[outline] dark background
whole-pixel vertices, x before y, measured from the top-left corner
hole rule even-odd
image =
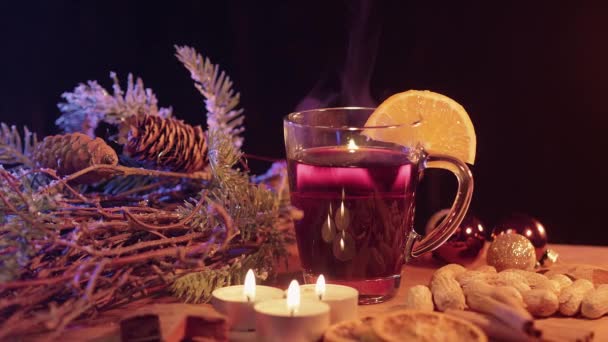
[[[476,128],[478,141],[477,160],[474,170],[476,186],[472,209],[490,227],[500,218],[515,211],[529,213],[544,222],[552,242],[608,245],[608,227],[606,223],[606,162],[608,67],[608,8],[601,2],[567,1],[492,2],[378,1],[184,1],[163,5],[132,1],[31,1],[0,5],[0,120],[11,124],[26,125],[42,135],[58,132],[53,123],[59,114],[56,105],[62,92],[71,90],[80,82],[95,79],[110,89],[109,71],[116,71],[123,81],[129,71],[142,77],[147,87],[154,88],[161,106],[173,106],[175,115],[192,124],[204,123],[204,106],[186,71],[173,56],[173,44],[189,44],[222,66],[234,80],[246,112],[245,151],[271,157],[283,157],[281,117],[299,106],[372,104],[384,100],[389,94],[409,89],[430,89],[452,97],[467,109]],[[448,203],[453,181],[441,175],[434,176],[442,187],[430,190],[427,183],[420,200],[428,212]]]

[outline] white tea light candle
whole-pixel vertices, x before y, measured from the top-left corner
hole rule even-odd
[[[244,285],[239,285],[224,287],[217,289],[212,292],[212,296],[211,303],[216,310],[226,316],[230,329],[238,331],[247,331],[255,329],[255,313],[253,306],[258,302],[274,299],[283,298],[283,291],[277,288],[266,286],[256,285],[253,272],[251,269],[247,272]]]
[[[322,336],[328,327],[330,322],[329,313],[330,310],[328,305],[317,300],[306,299],[300,300],[300,288],[297,281],[293,279],[287,292],[287,299],[272,300],[258,303],[254,306],[256,313],[256,332],[258,341],[267,341],[271,342],[276,341],[305,342],[318,341]]]
[[[310,284],[300,286],[301,295],[303,299],[307,298],[320,300],[330,306],[330,316],[331,324],[333,324],[346,320],[356,319],[358,316],[357,312],[358,306],[358,291],[351,287],[334,284],[326,284],[324,276],[320,274],[315,285]]]

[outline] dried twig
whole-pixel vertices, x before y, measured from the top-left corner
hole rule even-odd
[[[68,176],[63,179],[66,183],[88,173],[95,171],[107,172],[116,175],[123,175],[121,176],[135,175],[161,177],[168,177],[190,179],[205,181],[209,181],[212,177],[211,172],[205,171],[190,173],[185,173],[166,171],[138,168],[129,167],[118,165],[108,165],[98,164],[85,168]]]

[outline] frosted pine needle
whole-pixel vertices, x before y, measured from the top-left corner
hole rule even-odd
[[[172,115],[172,108],[159,108],[156,96],[150,88],[145,88],[142,78],[134,79],[132,74],[128,74],[126,91],[122,89],[116,73],[111,72],[110,77],[113,81],[113,93],[111,94],[94,80],[79,84],[72,92],[66,92],[61,95],[65,102],[58,103],[58,107],[62,114],[55,123],[67,133],[76,132],[81,132],[93,137],[95,129],[101,120],[115,125],[128,117],[141,113],[159,116],[165,118]]]
[[[240,100],[240,94],[235,92],[232,88],[233,84],[229,76],[223,71],[221,71],[218,65],[214,65],[209,58],[205,58],[193,48],[186,46],[176,46],[176,56],[190,72],[192,78],[195,82],[195,86],[205,98],[205,105],[207,112],[207,120],[208,128],[220,131],[232,137],[234,145],[238,148],[242,147],[243,139],[240,135],[244,130],[243,124],[244,118],[242,109],[236,109]]]
[[[25,126],[23,130],[24,132],[23,138],[15,125],[9,126],[4,123],[0,123],[0,164],[5,165],[21,165],[32,166],[33,164],[30,158],[30,154],[38,142],[37,135],[33,133]]]

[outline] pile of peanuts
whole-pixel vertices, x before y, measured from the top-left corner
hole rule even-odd
[[[471,309],[475,310],[480,306],[486,306],[493,301],[499,302],[517,309],[524,309],[535,317],[547,317],[559,313],[564,316],[574,316],[580,313],[585,318],[595,319],[608,314],[608,284],[599,285],[595,287],[591,281],[584,279],[573,280],[564,274],[553,274],[548,277],[539,273],[515,269],[508,269],[498,272],[491,266],[482,266],[474,270],[468,270],[457,264],[450,264],[440,268],[434,273],[429,286],[421,285],[414,286],[408,289],[405,306],[412,309],[433,311],[436,307],[438,311]]]

